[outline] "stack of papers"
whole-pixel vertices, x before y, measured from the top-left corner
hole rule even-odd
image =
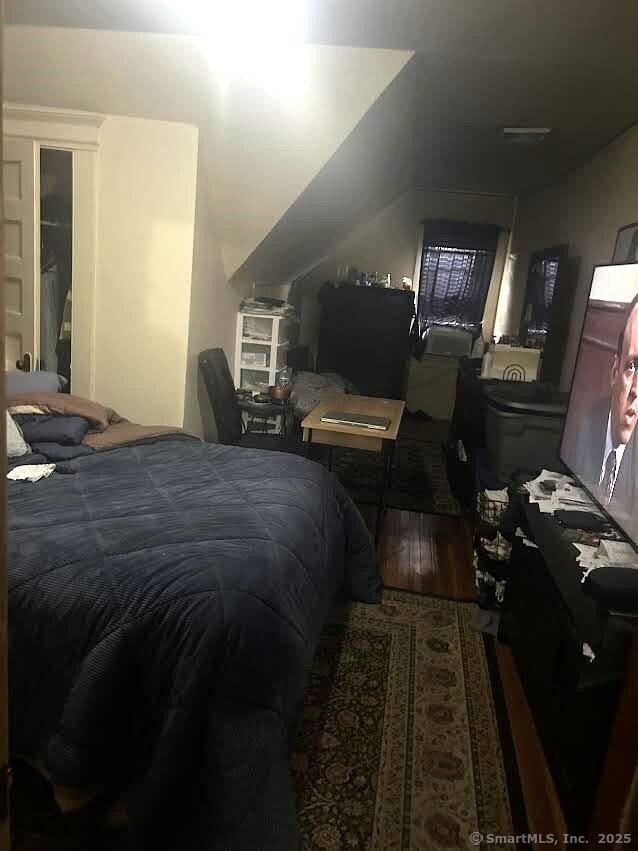
[[[638,555],[631,544],[625,541],[602,540],[598,548],[601,555],[609,559],[611,563],[620,566],[638,567]]]
[[[582,581],[586,579],[593,570],[612,565],[638,569],[638,556],[631,546],[627,542],[609,541],[605,540],[600,542],[598,547],[589,546],[581,544],[572,544],[580,551],[576,561],[584,571]]]
[[[583,488],[573,482],[567,482],[557,488],[554,495],[563,508],[574,510],[594,511],[600,513],[595,504]]]
[[[530,495],[530,503],[537,504],[542,513],[553,513],[559,510],[580,510],[589,512],[602,516],[601,512],[585,491],[578,485],[574,481],[570,476],[546,470],[542,471],[533,481],[525,483],[524,487]],[[540,486],[541,482],[549,480],[555,482],[555,490],[549,493]]]

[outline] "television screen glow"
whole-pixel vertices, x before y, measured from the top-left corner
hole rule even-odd
[[[638,542],[638,456],[636,428],[638,417],[638,264],[600,266],[595,268],[585,315],[561,446],[561,459],[580,480],[605,510],[634,542]]]

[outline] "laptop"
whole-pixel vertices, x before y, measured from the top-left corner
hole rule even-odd
[[[328,411],[319,418],[321,422],[352,426],[362,428],[367,428],[372,430],[383,431],[388,429],[391,421],[387,418],[378,416],[369,415],[362,413],[355,413],[344,411]]]

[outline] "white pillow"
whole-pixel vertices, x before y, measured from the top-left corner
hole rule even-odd
[[[19,457],[31,453],[30,447],[25,441],[20,429],[8,412],[6,412],[6,430],[7,456],[10,458]]]

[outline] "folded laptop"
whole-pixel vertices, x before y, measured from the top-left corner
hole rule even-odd
[[[384,431],[388,429],[390,424],[390,419],[361,413],[355,413],[344,411],[329,411],[320,417],[321,422],[352,426],[380,431]]]

